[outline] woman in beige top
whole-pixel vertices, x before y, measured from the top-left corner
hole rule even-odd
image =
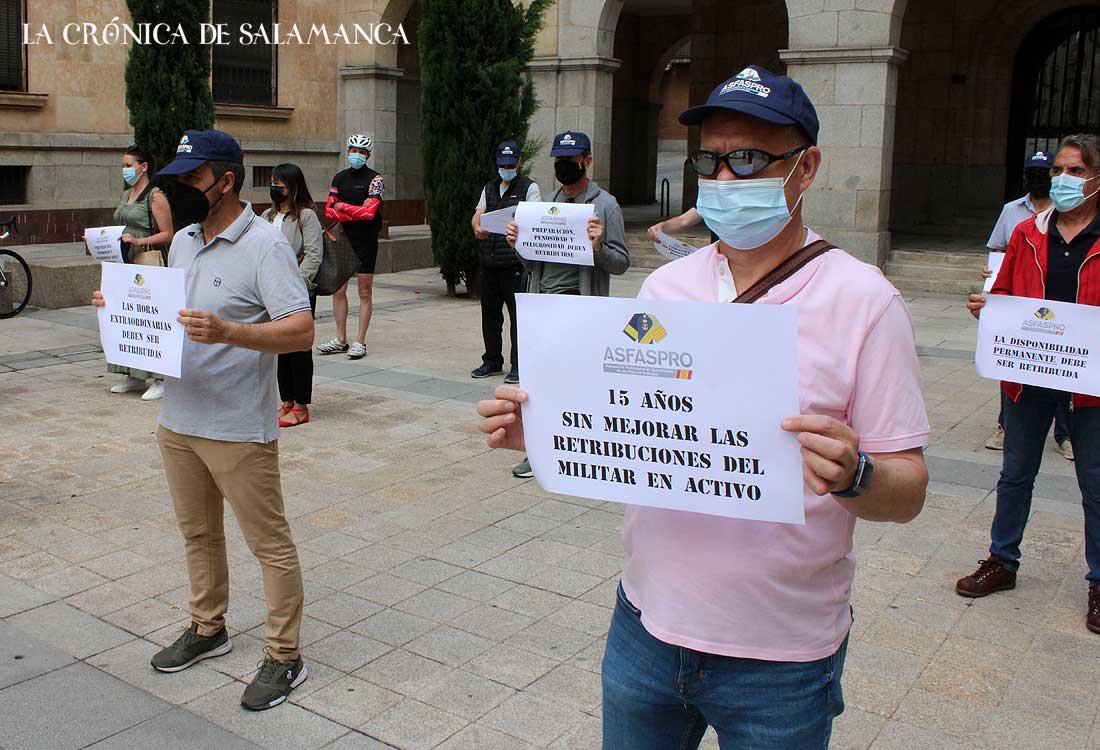
[[[309,292],[311,310],[315,311],[316,297],[314,280],[321,263],[323,250],[322,227],[314,208],[314,203],[301,170],[296,164],[284,163],[273,168],[270,191],[273,205],[261,217],[271,222],[282,231],[297,256],[300,272]],[[311,350],[278,355],[278,382],[282,404],[279,410],[279,426],[290,427],[310,422],[309,406],[312,394],[313,363]]]

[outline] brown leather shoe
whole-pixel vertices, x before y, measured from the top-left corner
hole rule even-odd
[[[973,598],[983,597],[996,592],[1014,588],[1016,584],[1016,573],[1005,568],[1000,560],[994,556],[990,556],[987,560],[980,561],[978,569],[972,574],[956,581],[956,592],[961,596]]]
[[[1095,633],[1100,633],[1100,585],[1091,585],[1089,589],[1089,602],[1087,612],[1086,625],[1089,630]]]

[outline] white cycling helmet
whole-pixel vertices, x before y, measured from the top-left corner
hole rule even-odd
[[[350,135],[346,145],[350,148],[355,147],[371,151],[373,144],[371,138],[365,135],[359,134]]]

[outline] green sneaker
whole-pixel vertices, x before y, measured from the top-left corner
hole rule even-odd
[[[232,643],[224,627],[213,636],[202,636],[197,633],[197,624],[193,623],[176,641],[153,656],[150,663],[153,668],[161,672],[172,673],[181,671],[202,660],[227,654],[232,650]]]
[[[265,657],[256,676],[242,694],[241,705],[248,710],[259,711],[273,708],[286,700],[292,690],[300,685],[307,679],[309,671],[300,656],[294,660],[278,661],[265,654]]]
[[[516,465],[512,470],[513,477],[524,479],[532,478],[534,474],[529,461],[526,457],[521,463]]]

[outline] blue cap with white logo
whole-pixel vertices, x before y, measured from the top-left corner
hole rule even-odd
[[[216,161],[220,162],[243,163],[243,152],[237,140],[225,132],[214,130],[187,130],[177,146],[176,158],[159,171],[158,175],[177,175],[189,172],[208,162]]]
[[[751,65],[715,88],[704,104],[691,107],[680,115],[679,122],[684,125],[699,125],[710,112],[723,110],[739,112],[764,121],[780,125],[799,125],[812,143],[816,145],[820,126],[816,110],[802,87],[789,77],[775,74],[757,65]]]
[[[591,145],[589,137],[584,133],[577,131],[568,131],[555,135],[550,153],[550,157],[570,157],[590,153]]]
[[[497,146],[496,153],[496,164],[501,167],[512,168],[518,163],[520,156],[520,149],[517,143],[513,141],[504,141]]]
[[[1039,150],[1029,157],[1025,163],[1025,168],[1051,168],[1054,163],[1054,158],[1051,153]]]

